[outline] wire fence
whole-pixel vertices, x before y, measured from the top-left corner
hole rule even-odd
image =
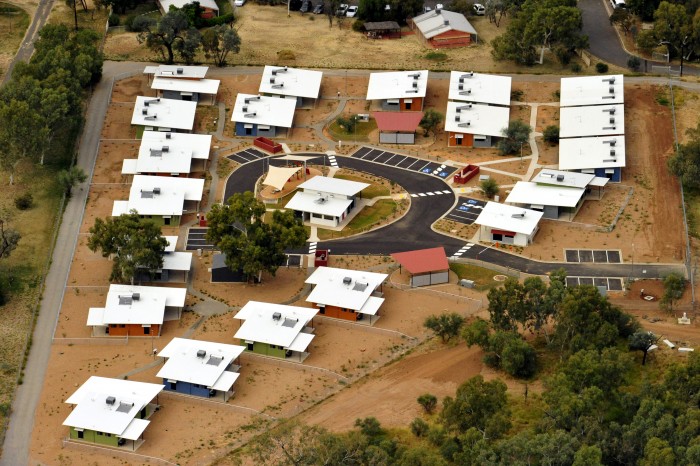
[[[118,457],[127,460],[134,461],[138,464],[150,464],[164,466],[178,466],[177,464],[161,458],[139,454],[126,450],[114,448],[109,448],[71,440],[71,439],[65,437],[62,441],[63,448],[85,451],[91,453],[97,452],[114,457]]]
[[[70,346],[78,345],[97,346],[111,346],[128,345],[129,338],[127,337],[108,337],[86,338],[53,338],[51,342],[55,345]]]

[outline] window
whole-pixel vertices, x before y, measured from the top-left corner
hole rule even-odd
[[[252,351],[254,350],[254,342],[250,341],[246,341],[245,343],[246,343],[247,350]]]
[[[474,135],[474,140],[481,141],[486,141],[487,137],[484,135]]]
[[[503,240],[503,236],[504,235],[500,234],[493,233],[492,236],[492,240],[495,241],[501,241]]]
[[[120,329],[121,328],[125,328],[127,326],[124,324],[119,324]]]
[[[81,428],[81,430],[77,430],[77,438],[80,439],[84,439],[84,432]]]
[[[460,134],[460,136],[458,138],[456,135],[455,140],[455,144],[458,145],[462,145],[463,143],[463,139]]]
[[[150,333],[150,326],[146,327],[145,325],[143,328],[143,334],[145,335],[149,335]]]
[[[169,381],[169,386],[170,390],[175,390],[176,388],[176,382],[174,381]]]
[[[169,216],[163,216],[164,225],[171,225],[171,217]]]
[[[406,111],[407,110],[411,110],[412,106],[412,100],[409,99],[404,101]]]

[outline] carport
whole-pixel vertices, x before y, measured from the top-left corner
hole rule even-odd
[[[382,21],[380,22],[365,22],[364,27],[367,32],[367,37],[376,39],[387,38],[401,38],[401,27],[396,21]]]
[[[395,260],[411,274],[410,285],[413,287],[425,286],[449,282],[449,266],[444,248],[441,247],[395,253],[390,254],[394,260]]]
[[[416,130],[423,116],[423,112],[374,112],[373,116],[376,120],[379,131],[379,142],[387,144],[414,144]]]

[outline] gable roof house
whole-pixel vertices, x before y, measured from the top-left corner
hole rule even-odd
[[[301,363],[308,355],[307,349],[314,337],[313,333],[314,329],[309,326],[314,316],[318,313],[317,309],[260,302],[256,301],[250,301],[233,317],[244,321],[233,338],[240,339],[248,351],[258,354],[286,359],[291,358],[296,359]]]
[[[167,359],[163,366],[156,376],[163,379],[164,390],[190,395],[220,399],[226,402],[233,394],[233,385],[239,377],[238,368],[234,362],[246,348],[241,346],[181,338],[173,338],[157,356]]]
[[[371,101],[378,100],[380,109],[386,111],[422,111],[427,90],[428,78],[429,70],[421,70],[419,71],[377,72],[370,74],[368,89],[366,99]]]
[[[475,29],[463,14],[436,8],[435,10],[427,12],[413,18],[409,23],[411,29],[417,30],[418,35],[425,44],[433,48],[450,48],[467,46],[478,42],[478,36]]]
[[[296,68],[272,66],[264,66],[261,82],[259,88],[259,93],[265,95],[293,99],[296,101],[296,107],[314,106],[320,94],[320,89],[323,73],[320,71],[309,70]]]
[[[448,134],[448,147],[492,147],[502,135],[502,130],[508,126],[510,109],[509,107],[449,101],[445,117],[445,130]]]
[[[143,434],[150,423],[149,418],[157,409],[157,396],[163,388],[163,385],[92,376],[64,402],[75,406],[62,424],[69,427],[69,436],[71,440],[98,444],[104,446],[136,450],[143,442]]]
[[[204,179],[184,178],[174,178],[158,176],[135,175],[132,184],[128,201],[114,201],[112,216],[117,216],[128,213],[134,210],[143,217],[151,219],[157,223],[164,225],[179,225],[181,217],[186,213],[198,211],[203,192]]]
[[[297,191],[287,204],[286,208],[300,213],[304,222],[308,222],[313,225],[336,227],[352,216],[357,205],[357,197],[359,192],[371,185],[365,183],[321,176],[314,176],[297,187],[304,191]]]
[[[538,211],[526,209],[496,202],[488,202],[484,207],[474,223],[480,226],[479,233],[479,240],[496,243],[523,246],[531,244],[538,230],[538,224],[544,213]]]
[[[134,175],[139,174],[148,175],[182,176],[186,177],[193,172],[206,170],[212,135],[148,131],[144,131],[137,159],[124,159],[122,169],[122,175]]]
[[[184,306],[187,292],[187,288],[156,287],[111,284],[107,296],[104,308],[90,308],[88,314],[87,325],[93,327],[93,336],[160,336],[164,321],[179,320]]]
[[[296,104],[296,99],[288,99],[269,96],[245,94],[239,93],[236,99],[231,119],[235,124],[236,136],[269,137],[289,137],[289,131],[292,126]]]
[[[137,137],[140,137],[143,131],[160,131],[169,132],[174,131],[187,132],[191,132],[194,126],[194,120],[196,112],[196,102],[192,102],[154,97],[137,96],[131,122],[132,125],[137,126]]]
[[[385,299],[380,288],[389,275],[365,271],[335,268],[323,266],[316,268],[306,282],[314,287],[305,301],[315,304],[321,315],[347,320],[359,321],[366,317],[370,326],[376,321],[379,310]]]

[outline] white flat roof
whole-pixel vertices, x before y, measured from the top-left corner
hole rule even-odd
[[[144,74],[153,74],[157,77],[172,77],[188,79],[203,79],[208,71],[208,66],[196,66],[174,65],[160,65],[158,66],[147,66],[144,70]],[[181,73],[177,71],[181,69]]]
[[[508,76],[492,75],[470,72],[452,71],[450,75],[449,92],[448,99],[456,101],[464,101],[496,105],[506,106],[510,105],[512,78]]]
[[[610,136],[608,137],[594,137],[580,138],[560,139],[559,146],[559,168],[562,170],[570,170],[623,167],[626,165],[625,136]],[[615,141],[615,146],[610,146],[613,140]],[[614,149],[614,155],[610,154]]]
[[[227,367],[246,349],[242,346],[181,338],[173,338],[158,355],[168,359],[156,376],[161,378],[198,384],[211,388],[215,386],[224,373]],[[203,356],[198,356],[199,351],[205,351]]]
[[[168,146],[166,151],[162,150],[164,146],[160,145],[143,150],[144,144],[139,151],[138,159],[124,159],[121,174],[157,173],[174,174],[190,173],[191,165],[191,151],[183,150],[173,147]]]
[[[366,100],[388,99],[418,97],[425,97],[427,88],[429,70],[419,70],[417,71],[379,72],[371,73],[370,76]],[[414,83],[417,83],[417,87],[414,87]]]
[[[579,188],[565,187],[546,185],[542,185],[531,182],[518,181],[511,190],[505,202],[509,204],[530,204],[547,206],[570,207],[575,207],[578,203],[585,193],[585,188]]]
[[[166,177],[160,176],[135,175],[132,182],[129,199],[126,204],[122,201],[115,201],[112,215],[117,216],[135,210],[142,215],[171,215],[180,216],[183,212],[184,201],[201,201],[204,183],[204,179]],[[154,193],[154,188],[159,188],[161,193]]]
[[[189,271],[191,269],[192,259],[192,252],[169,252],[163,255],[163,270]]]
[[[286,205],[286,209],[312,213],[319,215],[341,216],[353,202],[352,199],[342,198],[333,198],[329,196],[325,196],[304,192],[297,191]]]
[[[475,104],[467,104],[463,102],[453,102],[449,101],[447,105],[447,110],[445,120],[445,131],[459,133],[483,135],[501,137],[503,128],[508,128],[510,107],[505,107]],[[463,108],[459,113],[458,108]],[[471,108],[464,108],[471,105]],[[460,121],[456,121],[458,116]]]
[[[155,90],[163,90],[181,92],[187,92],[211,95],[216,95],[220,84],[220,80],[210,79],[198,79],[200,80],[159,77],[155,77],[150,87]]]
[[[623,104],[616,105],[607,105],[576,107],[564,107],[560,109],[560,138],[614,135],[624,134],[625,130],[625,113]]]
[[[163,236],[166,240],[168,244],[166,245],[165,250],[166,253],[174,252],[177,244],[178,238],[178,236]]]
[[[306,281],[306,283],[315,285],[306,300],[308,302],[350,309],[360,312],[366,305],[372,294],[386,279],[389,275],[385,274],[358,270],[342,269],[330,267],[318,267]],[[377,312],[372,305],[366,308],[369,314]],[[375,301],[374,304],[382,305]]]
[[[238,93],[232,114],[231,121],[236,122],[290,128],[292,125],[296,104],[296,99],[288,99],[272,96],[260,96]]]
[[[138,440],[141,436],[150,423],[149,420],[134,418],[130,424],[128,425],[126,430],[118,437],[130,440]]]
[[[142,426],[128,430],[130,425],[139,411],[153,400],[163,388],[164,385],[139,382],[128,380],[107,378],[92,376],[67,399],[66,403],[76,405],[70,414],[63,423],[63,425],[107,433],[132,439],[134,430],[142,432],[144,427],[142,422],[136,423]],[[114,397],[114,404],[107,404],[107,397]]]
[[[585,188],[592,182],[595,177],[594,175],[574,172],[550,169],[544,168],[530,180],[535,183],[574,188]]]
[[[591,105],[599,105],[617,103],[624,103],[624,76],[620,74],[618,75],[571,77],[561,79],[560,100],[561,107]],[[609,88],[613,89],[612,93]]]
[[[323,72],[319,71],[285,67],[273,66],[264,66],[264,68],[259,89],[260,93],[299,97],[310,98],[318,98]]]
[[[364,189],[370,186],[370,184],[366,183],[322,176],[314,176],[297,187],[306,190],[320,191],[325,193],[351,196],[355,195]]]
[[[522,208],[495,202],[487,202],[480,214],[475,221],[476,224],[481,225],[495,229],[499,229],[527,235],[531,235],[535,230],[543,214],[542,212]]]
[[[176,132],[170,133],[158,131],[144,131],[142,137],[139,151],[148,151],[152,148],[159,149],[164,145],[168,145],[171,150],[191,152],[191,158],[196,159],[209,159],[211,145],[212,139],[212,135],[185,133],[178,133]]]
[[[150,97],[137,96],[131,122],[132,125],[137,125],[187,130],[192,130],[196,111],[197,103],[188,101]]]
[[[289,349],[294,341],[306,326],[309,321],[317,314],[318,309],[260,302],[256,301],[250,301],[233,317],[244,321],[234,337],[239,339],[276,345]],[[280,313],[281,317],[276,320],[272,318],[275,313]]]
[[[107,295],[105,308],[89,308],[87,326],[104,326],[112,324],[125,324],[158,325],[162,324],[166,307],[184,307],[187,289],[183,288],[136,286],[112,284]],[[138,299],[134,299],[135,294],[138,294]]]

